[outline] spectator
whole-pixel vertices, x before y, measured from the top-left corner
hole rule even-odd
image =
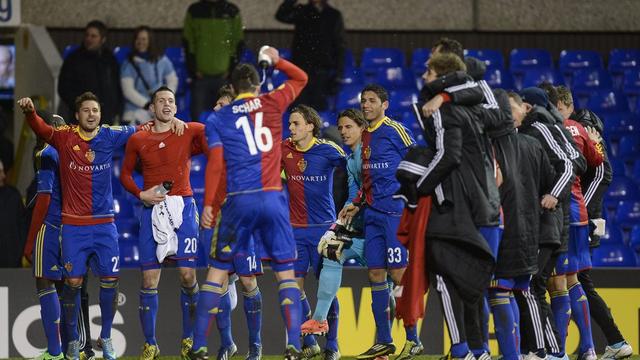
[[[14,57],[13,52],[10,46],[0,46],[0,88],[5,89],[11,89],[15,87],[14,64]]]
[[[73,110],[75,106],[75,99],[83,93],[89,91],[97,95],[101,102],[102,124],[113,124],[122,111],[122,95],[119,83],[119,66],[111,50],[105,46],[107,31],[106,25],[97,19],[86,24],[84,38],[81,46],[70,54],[64,61],[60,72],[58,88],[59,94],[67,108],[68,112],[65,118],[74,121]]]
[[[169,59],[155,48],[153,40],[153,31],[147,26],[139,26],[134,32],[132,51],[121,67],[121,86],[125,101],[123,117],[123,122],[140,124],[152,119],[148,109],[153,92],[162,86],[170,88],[174,93],[177,89],[178,79],[172,63]]]
[[[26,225],[24,221],[24,206],[21,195],[17,189],[10,185],[6,184],[6,176],[3,163],[0,160],[0,205],[0,230],[0,246],[3,250],[0,254],[0,268],[7,268],[20,267],[22,252],[25,244],[26,230]]]
[[[191,121],[197,121],[201,112],[210,110],[212,105],[218,97],[218,90],[224,83],[227,76],[235,65],[242,49],[244,36],[240,12],[237,6],[225,0],[201,0],[190,5],[184,21],[183,36],[188,71],[191,82]]]
[[[300,66],[309,75],[309,83],[296,102],[306,104],[319,111],[327,109],[326,96],[332,93],[339,78],[343,75],[345,47],[343,18],[341,12],[327,4],[327,0],[311,0],[305,5],[300,4],[295,0],[285,0],[280,6],[276,14],[276,19],[284,23],[295,25],[292,47],[292,61]]]

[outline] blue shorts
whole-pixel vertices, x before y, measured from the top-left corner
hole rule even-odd
[[[369,269],[379,269],[388,268],[390,269],[407,267],[408,258],[406,248],[400,243],[397,237],[397,230],[400,222],[401,214],[389,214],[367,207],[364,214],[365,228],[365,259]]]
[[[252,237],[251,241],[245,242],[246,247],[238,250],[231,262],[217,262],[217,268],[228,270],[230,274],[235,273],[239,276],[246,277],[260,275],[264,273],[260,256],[256,253],[255,249],[257,242]],[[201,245],[206,249],[211,249],[211,240],[215,229],[205,229],[201,235]]]
[[[494,258],[497,259],[499,247],[502,236],[502,229],[498,226],[487,226],[485,227],[479,227],[478,229],[482,236],[486,240]]]
[[[296,277],[305,277],[310,266],[313,269],[316,276],[319,276],[321,257],[318,253],[317,248],[320,239],[328,229],[330,225],[326,225],[302,228],[294,228],[293,232],[296,243],[296,247],[298,256],[295,262],[294,267]]]
[[[61,248],[60,237],[60,227],[49,224],[45,222],[41,226],[36,236],[32,259],[33,269],[33,274],[35,278],[44,278],[50,280],[62,280],[62,274]]]
[[[184,206],[182,214],[183,220],[181,225],[176,232],[178,236],[178,247],[176,255],[168,256],[166,259],[175,260],[178,267],[191,268],[195,268],[198,249],[198,239],[199,235],[198,222],[198,214],[196,204],[192,197],[184,197]],[[144,206],[140,216],[139,245],[139,257],[142,270],[157,269],[161,267],[156,255],[157,244],[153,236],[152,212],[154,208]]]
[[[590,269],[592,267],[589,247],[589,225],[570,225],[568,249],[568,265],[567,274],[574,274],[584,270]]]
[[[212,240],[209,265],[216,268],[225,269],[221,264],[231,262],[240,249],[246,248],[246,242],[251,241],[251,235],[256,234],[260,237],[263,248],[267,255],[271,260],[271,267],[277,272],[288,270],[293,270],[293,264],[296,258],[296,248],[289,218],[289,211],[285,196],[281,191],[268,191],[234,195],[228,197],[221,209],[221,215],[218,219]]]
[[[551,276],[557,276],[566,275],[568,271],[569,266],[569,262],[568,253],[566,252],[560,252],[557,259],[556,264],[552,272]]]
[[[62,245],[62,257],[65,277],[78,278],[84,276],[87,272],[87,263],[91,266],[92,271],[97,275],[101,277],[117,277],[119,273],[119,255],[118,236],[116,225],[112,222],[103,224],[89,225],[63,225],[61,229]]]
[[[516,290],[525,291],[529,290],[529,286],[531,278],[531,275],[523,275],[513,278],[495,279],[491,281],[489,289],[497,289],[509,291]]]

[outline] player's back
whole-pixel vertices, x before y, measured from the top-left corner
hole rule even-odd
[[[259,191],[278,191],[282,189],[280,177],[281,148],[282,138],[282,114],[290,102],[290,98],[285,93],[286,88],[256,97],[250,94],[241,94],[235,101],[212,114],[207,120],[206,131],[210,148],[222,144],[227,174],[227,193],[230,197],[235,194]]]

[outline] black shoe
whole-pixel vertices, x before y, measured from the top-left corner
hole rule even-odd
[[[380,343],[376,343],[369,349],[355,358],[361,360],[369,359],[373,359],[379,356],[383,356],[392,354],[395,352],[396,348],[393,343],[385,344]]]
[[[298,360],[302,359],[302,355],[301,351],[296,349],[293,345],[288,345],[285,350],[284,357],[285,360]]]
[[[202,347],[196,350],[192,348],[187,354],[188,359],[193,360],[208,360],[209,358],[206,347]]]
[[[324,360],[339,360],[341,357],[341,355],[339,351],[333,351],[329,349],[325,349],[324,354]]]

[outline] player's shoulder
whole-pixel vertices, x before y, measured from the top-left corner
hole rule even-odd
[[[186,123],[187,127],[185,128],[185,132],[193,134],[197,134],[204,131],[206,126],[204,123],[196,122],[190,122]]]
[[[346,155],[343,149],[333,141],[326,139],[316,139],[315,141],[318,148],[323,150],[326,151],[333,152],[337,152],[342,156],[346,156]]]
[[[59,159],[58,158],[58,153],[56,149],[52,146],[48,144],[46,144],[40,152],[42,158],[47,158],[55,160]]]
[[[282,141],[282,147],[286,149],[290,149],[296,151],[296,147],[291,138],[290,136]]]
[[[405,144],[409,144],[413,143],[412,137],[409,133],[408,129],[401,123],[393,119],[386,117],[383,121],[383,126],[386,126],[388,132],[392,134],[400,137]]]

